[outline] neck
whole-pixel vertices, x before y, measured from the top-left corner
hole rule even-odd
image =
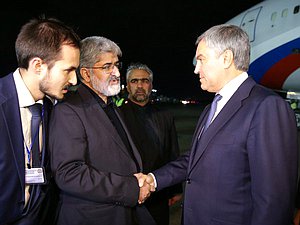
[[[43,99],[45,95],[44,93],[40,91],[39,86],[39,82],[38,75],[34,74],[32,74],[27,70],[23,68],[19,68],[19,71],[22,78],[25,84],[35,101],[37,101]]]

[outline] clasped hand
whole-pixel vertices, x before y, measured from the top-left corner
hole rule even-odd
[[[154,180],[152,176],[148,174],[149,175],[146,175],[142,173],[137,173],[133,175],[137,178],[140,189],[138,203],[140,204],[144,203],[146,199],[150,196],[151,192],[153,192],[155,191],[155,187]]]

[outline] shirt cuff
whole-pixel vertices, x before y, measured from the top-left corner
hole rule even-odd
[[[154,182],[155,188],[157,188],[157,184],[155,176],[153,173],[148,173],[148,175],[149,175],[153,178]]]

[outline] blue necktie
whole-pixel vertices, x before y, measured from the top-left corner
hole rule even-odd
[[[41,112],[42,105],[37,103],[28,107],[31,113],[32,113],[31,126],[31,147],[30,152],[32,159],[32,167],[35,168],[41,167],[40,158],[39,137],[39,129],[42,117]],[[40,185],[30,185],[29,191],[30,193],[30,198],[28,203],[25,209],[24,210],[23,215],[25,215],[30,211],[38,197],[40,192]]]
[[[217,103],[220,99],[221,101],[222,96],[219,94],[215,95],[215,96],[211,105],[209,114],[205,124],[203,132],[208,128],[212,120],[212,119],[214,116],[217,106]]]
[[[40,167],[40,153],[39,142],[40,144],[39,137],[39,129],[41,121],[41,109],[42,105],[37,103],[36,104],[29,106],[29,110],[30,110],[32,114],[31,125],[31,140],[32,146],[31,150],[32,160],[32,167]]]

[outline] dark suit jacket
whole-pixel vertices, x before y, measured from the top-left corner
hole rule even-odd
[[[49,203],[54,203],[55,195],[51,196],[51,202],[44,196],[48,196],[50,192],[54,191],[52,182],[47,185],[42,185],[42,189],[38,196],[35,196],[35,202],[25,216],[23,211],[25,200],[25,164],[22,126],[17,93],[12,73],[4,77],[0,78],[0,154],[0,224],[12,223],[21,224],[32,224],[36,225],[43,224],[52,224],[54,215],[49,212],[44,213],[44,207],[50,207]],[[43,166],[45,167],[48,177],[49,182],[51,179],[48,155],[45,151],[45,146],[48,144],[46,139],[48,130],[47,129],[48,113],[52,106],[51,100],[44,98],[43,136],[43,154],[45,154],[45,162]]]
[[[249,77],[238,89],[224,107],[197,143],[197,135],[203,126],[208,113],[207,107],[200,117],[193,140],[191,151],[177,160],[154,172],[158,185],[158,190],[186,179],[184,207],[184,225],[288,225],[292,222],[297,182],[297,132],[295,116],[289,105],[279,96],[259,85],[255,84],[254,80]]]
[[[168,162],[175,159],[179,156],[179,148],[176,129],[173,115],[168,111],[160,107],[155,104],[149,103],[142,107],[128,100],[128,102],[120,107],[124,117],[127,126],[140,153],[143,163],[144,173],[148,173],[159,168]],[[169,211],[168,200],[175,195],[182,193],[182,184],[178,184],[160,191],[152,193],[145,203],[147,208],[158,224],[169,224]]]
[[[129,225],[133,224],[133,214],[141,215],[139,213],[144,210],[149,214],[144,207],[136,207],[139,194],[139,189],[137,179],[132,175],[138,172],[136,163],[125,146],[117,131],[97,101],[93,96],[86,86],[80,85],[77,91],[69,96],[65,101],[56,105],[53,111],[50,123],[50,141],[51,163],[57,184],[61,191],[60,199],[61,201],[61,209],[59,215],[59,224],[86,225],[98,224],[105,225]],[[119,117],[132,148],[136,160],[142,169],[142,165],[140,155],[135,147],[121,118]],[[117,108],[115,107],[116,112],[118,116]]]

